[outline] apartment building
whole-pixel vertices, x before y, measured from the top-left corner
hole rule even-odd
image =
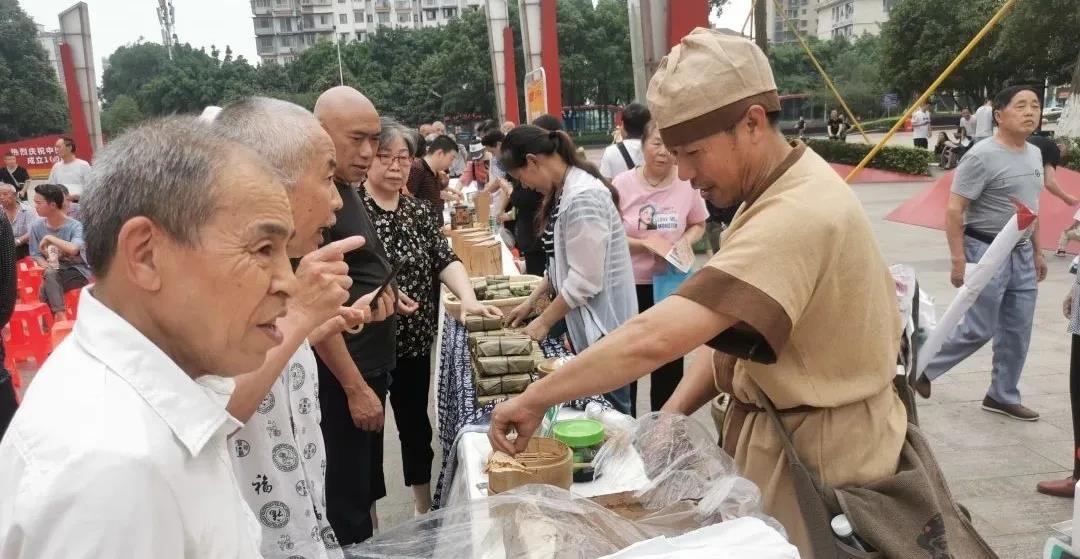
[[[771,43],[787,43],[796,41],[796,37],[790,30],[783,16],[795,26],[801,36],[805,38],[811,37],[826,40],[836,37],[856,37],[865,33],[875,35],[880,32],[880,24],[888,20],[888,13],[892,6],[903,0],[778,0],[783,13],[777,13],[774,3],[770,0],[766,0],[768,8],[768,25],[769,39]]]
[[[465,9],[478,9],[486,4],[485,0],[251,0],[257,51],[262,61],[284,63],[292,60],[302,51],[320,40],[363,41],[382,28],[412,28],[440,26],[460,16]]]

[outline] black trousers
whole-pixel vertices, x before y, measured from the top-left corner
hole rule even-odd
[[[1072,335],[1070,366],[1070,403],[1072,418],[1074,441],[1073,449],[1074,467],[1074,471],[1073,475],[1074,479],[1080,479],[1080,457],[1077,456],[1077,450],[1080,450],[1080,336]]]
[[[547,254],[542,250],[534,250],[523,253],[527,274],[536,276],[543,277],[547,264]]]
[[[658,411],[668,400],[683,377],[684,363],[683,358],[679,358],[674,361],[668,363],[653,371],[650,375],[651,386],[650,391],[650,399],[651,411]],[[653,288],[651,284],[644,285],[636,285],[639,312],[643,312],[650,308],[654,305]],[[631,414],[636,417],[637,413],[636,405],[637,397],[637,381],[631,383]]]
[[[349,412],[347,398],[340,384],[320,358],[318,364],[320,386],[319,395],[322,417],[321,427],[323,432],[327,463],[325,475],[327,517],[341,545],[360,543],[373,535],[373,525],[370,513],[370,506],[386,494],[382,470],[383,438],[382,432],[369,432],[356,427]],[[387,375],[364,378],[385,405]]]
[[[913,140],[914,146],[920,148],[925,149],[929,149],[928,139],[924,138],[914,138]]]
[[[0,365],[0,440],[2,440],[8,426],[18,406],[16,400],[16,394],[11,377]]]
[[[431,472],[434,456],[431,444],[433,434],[428,412],[431,372],[431,356],[429,352],[416,357],[397,357],[397,367],[390,375],[389,396],[399,437],[405,486],[429,484],[431,480]]]

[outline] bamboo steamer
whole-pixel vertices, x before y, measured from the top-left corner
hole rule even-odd
[[[529,442],[525,450],[512,458],[525,469],[496,467],[489,470],[488,478],[488,487],[491,494],[501,493],[528,484],[546,484],[569,489],[573,481],[573,461],[571,449],[562,442],[552,438],[533,437]]]
[[[526,295],[525,297],[516,297],[483,301],[481,303],[499,308],[504,314],[508,314],[512,310],[529,299]],[[442,300],[445,310],[453,316],[458,322],[462,322],[461,309],[461,303],[459,299],[448,291],[444,290]],[[535,287],[543,278],[532,275],[522,275],[520,276],[511,276],[516,281],[527,283]],[[481,277],[474,277],[473,280],[484,279]]]

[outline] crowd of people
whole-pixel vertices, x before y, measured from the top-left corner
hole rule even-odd
[[[613,409],[636,415],[637,380],[651,374],[650,410],[689,414],[725,393],[733,399],[720,439],[742,474],[760,486],[764,505],[806,557],[820,549],[789,461],[795,452],[825,487],[860,487],[894,475],[910,445],[906,410],[893,385],[902,332],[893,279],[856,195],[820,156],[780,132],[780,99],[765,55],[750,41],[700,29],[687,36],[660,64],[649,86],[648,104],[630,103],[622,114],[623,137],[605,150],[598,167],[589,162],[552,114],[526,124],[484,122],[465,147],[439,121],[412,129],[380,113],[360,91],[343,85],[322,93],[312,112],[284,100],[250,97],[198,116],[174,116],[142,124],[109,141],[91,165],[76,158],[72,140],[58,141],[61,160],[27,207],[26,173],[9,158],[0,180],[0,320],[14,301],[14,259],[20,246],[46,270],[41,296],[59,320],[65,318],[64,291],[84,288],[73,333],[41,367],[18,410],[8,381],[0,405],[0,557],[245,557],[333,559],[378,531],[378,501],[386,495],[383,452],[386,406],[393,407],[406,484],[417,516],[431,509],[432,429],[427,413],[441,289],[460,298],[463,313],[497,319],[535,339],[561,338],[578,356],[493,410],[489,436],[494,449],[521,452],[549,406],[600,393]],[[953,284],[963,284],[966,264],[978,261],[1013,212],[1012,197],[1038,210],[1038,192],[1050,187],[1048,149],[1029,143],[1038,97],[1028,88],[1006,88],[988,104],[997,130],[961,157],[947,212]],[[995,370],[982,408],[1017,419],[1035,421],[1039,414],[1021,404],[1018,383],[1030,338],[1037,284],[1047,273],[1035,234],[1020,242],[915,387],[928,398],[932,382],[993,338]],[[489,194],[493,220],[540,284],[525,302],[507,313],[477,300],[467,273],[443,236],[445,209],[474,191]],[[724,228],[723,245],[696,274],[681,268],[680,253]],[[979,112],[961,116],[961,135],[980,139]],[[1038,490],[1069,495],[1076,476]],[[1080,298],[1070,295],[1064,309],[1076,324]],[[1077,385],[1079,330],[1074,332],[1073,384]],[[778,433],[764,411],[776,407],[783,419]],[[799,223],[801,242],[784,244],[792,223]],[[949,504],[917,503],[920,510]]]

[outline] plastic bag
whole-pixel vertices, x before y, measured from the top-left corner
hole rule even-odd
[[[798,550],[780,535],[756,518],[740,518],[719,524],[708,526],[674,538],[661,537],[637,543],[617,553],[602,559],[655,559],[675,557],[682,559],[799,559]]]
[[[778,523],[760,512],[760,493],[753,483],[734,474],[734,462],[719,449],[702,426],[686,416],[653,413],[636,421],[632,427],[609,439],[593,463],[598,475],[617,477],[629,459],[641,460],[651,480],[637,493],[600,497],[595,501],[549,485],[527,485],[502,494],[443,508],[388,530],[367,542],[344,548],[346,558],[454,558],[479,557],[589,559],[613,554],[635,543],[661,536],[678,536],[718,522],[746,516],[759,518],[772,529],[784,534]]]

